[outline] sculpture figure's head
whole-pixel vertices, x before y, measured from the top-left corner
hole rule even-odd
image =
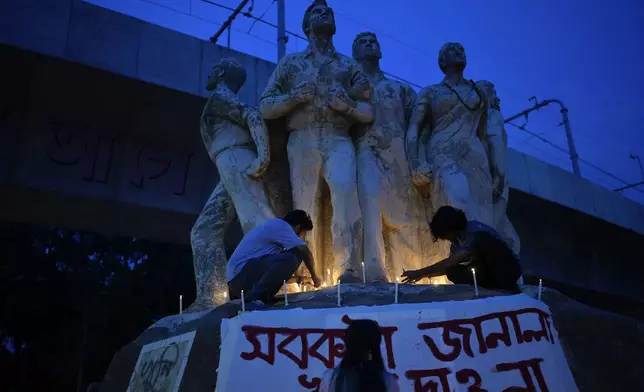
[[[352,57],[359,62],[363,60],[378,60],[382,58],[382,56],[380,44],[375,33],[369,32],[361,32],[355,38],[352,47]]]
[[[489,106],[494,109],[500,111],[500,99],[497,94],[497,92],[493,83],[489,81],[485,80],[481,80],[476,83],[483,91],[487,97],[489,101]]]
[[[449,42],[444,44],[441,48],[439,52],[438,58],[438,62],[440,69],[444,74],[448,68],[454,69],[462,72],[465,68],[467,62],[464,47],[460,43],[454,42]]]
[[[315,0],[306,10],[303,18],[302,27],[304,33],[308,38],[311,33],[318,35],[318,34],[323,34],[334,35],[336,31],[336,27],[333,9],[330,8],[325,0]]]
[[[212,72],[207,81],[207,90],[210,91],[214,90],[221,82],[225,83],[233,92],[238,93],[245,82],[247,77],[245,69],[240,63],[233,59],[229,58],[223,58],[213,66]]]

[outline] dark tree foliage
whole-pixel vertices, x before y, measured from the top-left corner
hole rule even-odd
[[[184,305],[189,305],[194,298],[194,281],[190,247],[164,243],[157,243],[129,238],[110,238],[91,233],[83,233],[55,228],[36,228],[25,225],[1,222],[0,230],[0,391],[85,391],[89,383],[102,379],[113,356],[121,347],[133,340],[155,321],[166,316],[178,313],[180,293],[184,295]]]

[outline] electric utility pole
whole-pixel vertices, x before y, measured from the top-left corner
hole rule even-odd
[[[578,161],[580,160],[576,150],[574,141],[568,116],[568,109],[563,103],[563,102],[557,99],[550,99],[539,102],[538,103],[535,98],[535,102],[534,106],[504,120],[504,123],[508,123],[522,116],[527,118],[528,113],[539,109],[550,104],[555,103],[560,106],[560,112],[562,116],[562,122],[564,126],[571,160],[574,174],[581,176],[581,173]]]
[[[285,0],[277,0],[277,32],[278,54],[277,60],[278,62],[286,55],[286,44],[288,40],[288,36],[286,34],[285,9]]]
[[[236,17],[243,9],[247,5],[250,0],[243,0],[233,12],[228,19],[224,22],[220,28],[210,39],[211,42],[216,43],[218,39],[225,30],[230,28],[233,21]],[[228,45],[230,48],[230,31],[229,29],[228,41]]]

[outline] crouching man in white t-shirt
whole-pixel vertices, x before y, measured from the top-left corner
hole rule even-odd
[[[301,237],[308,231],[312,230],[313,226],[310,216],[303,210],[295,210],[290,212],[283,218],[277,218],[271,219],[249,231],[243,238],[228,261],[227,268],[227,276],[230,300],[240,299],[242,290],[244,290],[246,302],[259,300],[267,304],[275,302],[274,297],[282,286],[284,281],[288,281],[303,261],[310,272],[315,286],[319,287],[322,281],[316,274],[314,267],[313,255]]]

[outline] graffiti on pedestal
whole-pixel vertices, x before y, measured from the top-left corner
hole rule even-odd
[[[148,344],[142,348],[133,372],[130,379],[130,383],[126,392],[177,392],[181,384],[183,375],[195,336],[197,332],[193,331],[185,334]]]

